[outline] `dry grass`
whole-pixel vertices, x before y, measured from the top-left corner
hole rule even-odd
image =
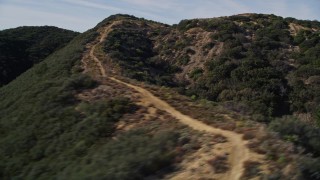
[[[219,134],[215,134],[217,135],[214,135],[213,140],[214,143],[224,143],[228,141],[227,138]]]
[[[249,131],[244,131],[243,135],[243,139],[246,140],[254,139],[256,136],[257,131],[253,130],[247,130]]]

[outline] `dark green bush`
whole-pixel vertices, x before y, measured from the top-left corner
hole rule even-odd
[[[294,143],[301,146],[305,148],[306,152],[310,152],[315,154],[318,155],[320,154],[320,144],[318,140],[320,137],[320,129],[317,127],[313,127],[306,123],[301,121],[294,117],[288,116],[282,118],[273,120],[270,124],[269,127],[280,134],[280,136],[285,137],[295,136]]]
[[[301,159],[299,163],[299,170],[301,171],[302,175],[302,177],[306,179],[319,180],[320,178],[320,159],[318,158],[305,157]]]

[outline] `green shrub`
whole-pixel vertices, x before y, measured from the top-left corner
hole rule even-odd
[[[154,173],[162,168],[170,166],[173,162],[175,154],[172,150],[178,142],[179,134],[170,132],[160,132],[153,135],[145,135],[149,132],[143,129],[139,129],[130,131],[122,135],[115,141],[111,141],[102,145],[98,151],[94,150],[90,151],[87,157],[78,163],[71,163],[61,174],[64,179],[85,179],[89,178],[98,179],[143,179],[144,177]]]
[[[271,122],[269,126],[270,128],[271,129],[279,133],[282,137],[286,138],[291,137],[295,137],[294,139],[294,143],[301,146],[305,148],[307,152],[310,152],[319,155],[320,153],[320,144],[318,140],[316,140],[320,138],[320,129],[316,127],[313,127],[304,122],[301,121],[295,118],[290,116],[286,116],[286,117],[276,119]]]
[[[195,79],[195,80],[199,78],[203,73],[203,69],[199,68],[196,68],[190,72],[189,77]]]
[[[301,171],[302,175],[303,178],[308,179],[319,180],[320,178],[320,159],[318,158],[304,157],[306,158],[302,158],[299,163],[299,170]]]

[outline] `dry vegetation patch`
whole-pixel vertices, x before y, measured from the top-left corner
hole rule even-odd
[[[228,171],[230,167],[229,168],[228,160],[228,156],[226,155],[221,155],[217,156],[207,161],[208,164],[213,167],[214,171],[217,173],[224,173]]]
[[[245,167],[245,171],[241,178],[243,180],[245,180],[253,178],[260,175],[261,170],[260,167],[261,163],[253,161],[247,161],[244,163]]]

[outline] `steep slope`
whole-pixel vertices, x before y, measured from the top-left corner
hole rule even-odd
[[[245,161],[249,160],[249,150],[246,146],[246,144],[241,135],[232,132],[219,129],[212,127],[201,122],[195,119],[189,117],[183,114],[175,109],[164,101],[158,98],[151,93],[147,90],[143,88],[127,83],[113,77],[108,77],[104,68],[101,61],[94,55],[97,45],[103,42],[108,35],[112,31],[112,27],[118,24],[121,24],[121,21],[114,21],[111,25],[107,26],[102,34],[98,44],[92,46],[89,54],[91,58],[98,67],[100,71],[100,75],[104,78],[109,78],[114,81],[118,83],[123,84],[135,90],[141,94],[144,101],[150,103],[160,110],[167,112],[182,123],[187,125],[196,130],[201,131],[205,131],[210,133],[219,134],[228,138],[229,141],[231,141],[233,148],[230,157],[231,161],[231,171],[229,176],[225,177],[227,179],[240,179],[244,171],[244,167],[243,166]]]
[[[68,30],[62,29],[55,27],[45,26],[40,27],[21,27],[10,29],[0,31],[0,86],[6,84],[34,65],[40,62],[53,52],[63,47],[75,37],[78,33]]]

